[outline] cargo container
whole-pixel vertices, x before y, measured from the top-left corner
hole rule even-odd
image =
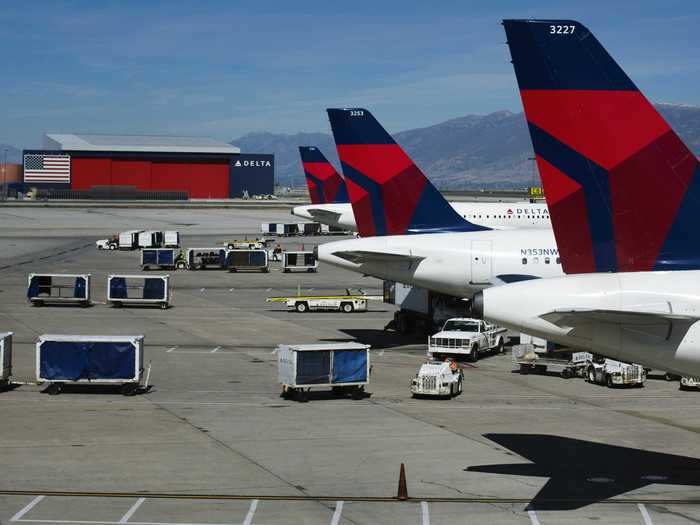
[[[278,377],[281,384],[283,397],[306,401],[311,388],[330,387],[335,395],[350,395],[355,399],[361,399],[365,395],[364,390],[370,379],[370,346],[353,342],[347,343],[333,343],[290,345],[279,345],[276,350],[278,358]]]
[[[170,248],[180,248],[180,235],[178,231],[164,231],[163,234],[163,242],[162,246]]]
[[[107,281],[107,303],[115,307],[120,307],[124,305],[130,305],[147,304],[159,306],[164,309],[168,309],[171,297],[169,275],[156,275],[147,277],[142,275],[109,275]]]
[[[261,226],[261,232],[264,234],[268,234],[282,236],[294,236],[300,233],[299,223],[263,223]]]
[[[176,250],[172,248],[146,248],[141,251],[141,268],[145,270],[153,268],[164,269],[174,269],[176,264]]]
[[[162,246],[163,242],[163,232],[159,231],[144,231],[139,233],[138,238],[138,248],[156,248]]]
[[[182,269],[186,268],[189,270],[193,270],[210,268],[223,269],[226,265],[226,249],[220,246],[219,247],[199,248],[190,248],[186,250],[185,260],[177,263],[177,268]]]
[[[144,335],[133,336],[41,335],[36,344],[36,381],[49,383],[48,394],[59,394],[64,385],[80,383],[121,385],[123,394],[127,395],[136,393],[142,380],[144,369]]]
[[[318,261],[316,255],[313,251],[287,251],[282,253],[282,264],[284,273],[288,273],[294,271],[316,272],[318,267]]]
[[[138,248],[138,237],[142,230],[132,230],[126,231],[120,233],[118,237],[119,250],[132,250]]]
[[[321,227],[320,223],[312,222],[304,222],[302,223],[297,223],[298,232],[300,235],[311,236],[321,235]]]
[[[90,296],[90,292],[91,274],[37,274],[33,273],[28,275],[28,281],[27,298],[33,306],[42,306],[46,304],[73,304],[85,307],[91,305]]]
[[[7,332],[3,333],[0,333],[0,388],[6,388],[11,384],[12,368],[12,348],[13,332]]]
[[[265,273],[269,272],[269,264],[267,251],[263,249],[236,249],[232,250],[227,250],[226,257],[226,267],[230,272],[247,271],[259,271]]]

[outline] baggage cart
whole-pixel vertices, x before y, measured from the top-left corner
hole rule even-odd
[[[301,223],[297,223],[298,233],[301,235],[309,236],[313,236],[320,235],[321,231],[320,223],[314,222],[305,222]]]
[[[143,231],[138,234],[138,248],[157,248],[161,246],[163,241],[163,232],[159,231]]]
[[[226,248],[219,246],[217,247],[193,248],[188,248],[185,253],[185,260],[177,263],[176,267],[179,269],[187,268],[189,270],[208,269],[206,268],[224,269],[226,265]]]
[[[316,272],[318,267],[318,260],[314,251],[288,251],[282,253],[283,272],[288,273],[294,271]]]
[[[180,248],[180,235],[178,231],[163,231],[163,246],[169,248]]]
[[[331,388],[334,394],[340,396],[349,395],[354,399],[362,399],[365,395],[365,388],[370,380],[370,346],[353,342],[347,343],[333,343],[286,345],[279,345],[276,350],[278,358],[278,375],[282,388],[282,397],[306,402],[311,388]]]
[[[141,267],[144,271],[152,268],[163,269],[175,269],[176,261],[176,250],[172,248],[144,248],[141,252]]]
[[[151,276],[137,275],[109,275],[107,282],[107,303],[115,307],[120,307],[124,305],[136,305],[143,304],[160,306],[163,309],[168,309],[171,297],[169,275],[155,275]]]
[[[0,333],[0,389],[4,389],[10,386],[12,374],[12,348],[13,332],[7,332],[3,333]]]
[[[138,248],[138,235],[144,230],[128,230],[120,233],[118,237],[118,244],[120,250],[132,250]]]
[[[559,373],[562,378],[568,379],[574,377],[585,377],[587,367],[593,356],[588,352],[564,352],[556,353],[554,352],[542,353],[536,351],[537,347],[531,344],[521,344],[512,346],[512,355],[513,361],[518,367],[521,374],[535,373],[538,374],[545,374],[549,371]]]
[[[90,296],[90,292],[91,274],[42,274],[30,273],[28,279],[27,298],[33,306],[42,306],[46,304],[73,304],[85,307],[91,305]]]
[[[269,272],[269,263],[267,251],[264,249],[236,249],[232,250],[227,250],[226,257],[226,268],[229,272],[248,271],[259,271],[265,273]]]
[[[144,335],[117,336],[91,335],[46,335],[40,336],[36,344],[36,381],[50,383],[47,390],[49,394],[59,394],[65,384],[77,384],[82,383],[116,385],[121,385],[121,392],[126,395],[135,394],[141,385],[144,369]],[[150,366],[145,379],[145,387],[147,389],[150,371]]]

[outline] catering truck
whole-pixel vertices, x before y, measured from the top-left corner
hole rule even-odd
[[[453,356],[460,355],[467,356],[471,362],[477,361],[482,354],[493,351],[501,353],[504,349],[507,329],[480,320],[468,318],[454,318],[446,321],[441,331],[428,338],[428,354],[438,359],[444,356]]]

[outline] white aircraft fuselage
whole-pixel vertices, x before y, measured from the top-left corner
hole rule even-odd
[[[473,308],[478,315],[492,322],[564,345],[593,352],[619,360],[639,363],[646,366],[683,375],[700,376],[700,270],[685,271],[613,273],[570,275],[554,279],[522,282],[507,286],[490,288],[474,298]]]
[[[319,260],[359,273],[412,285],[454,296],[469,298],[476,292],[491,286],[525,279],[554,277],[563,275],[553,232],[547,229],[527,230],[496,230],[462,233],[441,233],[359,238],[339,241],[323,244],[318,247]]]
[[[508,203],[474,202],[451,202],[450,204],[463,218],[475,224],[496,229],[531,228],[551,228],[551,223],[547,206],[541,203],[519,202]],[[292,214],[299,217],[352,231],[358,231],[351,203],[338,203],[336,204],[322,204],[297,206],[292,209]]]

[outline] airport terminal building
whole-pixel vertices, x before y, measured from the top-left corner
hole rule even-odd
[[[65,134],[51,133],[44,136],[44,148],[40,150],[24,150],[23,155],[25,191],[33,188],[58,191],[72,195],[116,191],[141,195],[167,195],[192,199],[224,199],[242,196],[245,190],[250,195],[272,194],[274,189],[274,155],[242,155],[238,147],[208,138],[190,137],[91,134]]]

